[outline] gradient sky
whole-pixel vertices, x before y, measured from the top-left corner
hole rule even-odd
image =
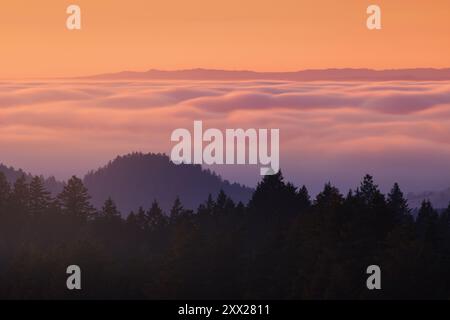
[[[430,67],[450,67],[450,0],[398,0],[314,0],[229,0],[225,1],[197,0],[184,1],[114,0],[1,0],[0,8],[0,162],[37,174],[54,175],[63,180],[72,174],[82,175],[119,155],[134,151],[170,153],[170,134],[175,128],[191,128],[193,120],[203,120],[205,128],[279,128],[281,136],[281,167],[289,180],[306,185],[315,193],[329,180],[345,190],[356,185],[364,174],[371,173],[385,190],[397,181],[408,191],[436,190],[450,187],[450,81],[344,82],[236,81],[98,81],[53,79],[41,80],[37,78],[77,76],[128,70],[209,68],[272,71],[353,67],[380,69]],[[223,167],[213,168],[230,180],[253,185],[260,179],[257,167]],[[74,3],[82,8],[82,31],[68,31],[65,26],[67,6]],[[369,31],[366,27],[366,7],[374,3],[382,7],[382,31]]]
[[[374,1],[358,0],[337,1],[333,0],[232,0],[222,1],[200,0],[181,1],[177,0],[94,0],[41,0],[37,1],[21,0],[2,0],[0,7],[0,78],[70,76],[129,70],[197,68],[246,69],[261,71],[283,71],[310,68],[346,67],[385,68],[426,67],[448,67],[450,54],[450,0],[378,0]],[[365,26],[367,5],[375,3],[381,6],[383,30],[370,32]],[[66,7],[73,3],[80,5],[82,12],[82,31],[65,30]]]

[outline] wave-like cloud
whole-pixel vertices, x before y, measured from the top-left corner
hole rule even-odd
[[[450,182],[450,81],[426,82],[398,81],[373,83],[361,82],[217,81],[78,81],[1,82],[0,90],[0,161],[37,172],[54,173],[64,176],[73,173],[80,173],[101,164],[117,154],[136,150],[162,152],[169,152],[171,147],[170,134],[174,129],[182,127],[191,128],[193,120],[203,120],[205,127],[230,128],[279,128],[281,133],[282,168],[298,182],[310,184],[318,190],[320,184],[330,179],[344,187],[356,184],[355,179],[366,172],[375,173],[387,187],[393,180],[404,181],[412,190],[448,187]],[[256,170],[245,168],[216,168],[230,178],[253,184],[257,178]]]

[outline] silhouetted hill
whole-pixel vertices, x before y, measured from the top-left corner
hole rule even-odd
[[[432,203],[435,208],[443,209],[448,207],[450,200],[450,188],[444,190],[438,191],[427,191],[419,193],[409,193],[407,196],[410,207],[414,208],[419,207],[424,199],[428,199]]]
[[[27,181],[30,182],[33,176],[29,173],[25,172],[21,169],[15,169],[12,167],[5,166],[5,165],[0,163],[0,172],[4,173],[9,183],[12,184],[20,177],[23,175],[25,175]],[[64,185],[62,182],[58,181],[53,177],[45,178],[42,176],[40,176],[43,182],[46,189],[54,196],[62,191]]]
[[[185,208],[196,209],[200,203],[204,202],[205,198],[208,194],[216,195],[221,189],[236,202],[241,201],[245,203],[250,199],[253,190],[238,184],[232,184],[208,170],[204,170],[198,165],[176,165],[171,162],[168,156],[160,154],[151,154],[134,153],[118,157],[103,167],[86,175],[84,179],[85,184],[93,198],[92,203],[99,209],[108,197],[112,197],[123,214],[128,214],[130,210],[135,210],[140,206],[147,208],[151,206],[152,201],[156,199],[164,210],[169,211],[176,197],[179,196]]]
[[[444,69],[423,68],[407,69],[380,70],[347,68],[341,69],[306,70],[291,72],[258,72],[242,70],[235,71],[229,70],[221,70],[203,69],[200,68],[196,69],[167,71],[154,69],[143,72],[126,71],[115,73],[96,75],[87,77],[83,77],[84,79],[107,80],[118,80],[122,79],[141,80],[243,80],[273,80],[296,81],[383,81],[408,80],[424,81],[441,80],[450,80],[450,68]]]

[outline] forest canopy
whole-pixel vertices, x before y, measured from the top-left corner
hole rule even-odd
[[[358,187],[344,195],[329,182],[313,200],[305,186],[298,187],[285,181],[281,173],[263,178],[247,203],[235,203],[223,190],[215,197],[206,194],[204,202],[195,210],[186,209],[178,197],[167,212],[161,209],[157,199],[153,199],[151,206],[124,214],[119,211],[112,197],[106,198],[101,209],[94,209],[88,190],[81,179],[73,176],[58,195],[53,196],[46,190],[41,177],[28,178],[21,176],[11,185],[0,172],[0,298],[65,299],[86,298],[165,299],[339,299],[353,298],[364,299],[450,298],[450,207],[440,213],[425,199],[414,217],[399,186],[395,184],[387,195],[382,193],[370,175],[365,176]],[[66,267],[73,264],[79,265],[83,271],[83,290],[74,292],[65,289]],[[383,275],[383,290],[368,291],[365,285],[367,266],[380,265]]]

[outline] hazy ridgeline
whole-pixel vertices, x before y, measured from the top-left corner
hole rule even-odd
[[[176,165],[170,161],[169,157],[163,154],[155,154],[151,153],[145,154],[136,152],[117,157],[99,169],[88,172],[83,178],[83,182],[88,189],[91,197],[91,203],[95,208],[100,209],[107,198],[112,196],[118,208],[125,216],[132,210],[137,210],[140,206],[145,207],[151,206],[153,200],[157,199],[160,206],[166,211],[170,209],[176,197],[182,199],[184,207],[193,209],[198,207],[210,192],[215,198],[221,189],[236,202],[241,201],[245,203],[250,199],[253,189],[244,186],[236,183],[231,183],[217,175],[213,171],[205,170],[199,165]],[[30,182],[33,176],[20,170],[5,166],[0,164],[0,172],[4,173],[8,181],[12,184],[21,176],[25,174],[26,182]],[[63,190],[64,184],[52,177],[46,179],[41,177],[45,188],[54,196],[58,194]]]
[[[101,210],[94,209],[82,180],[73,176],[55,198],[46,191],[40,178],[29,180],[23,175],[10,186],[4,174],[0,172],[0,298],[134,298],[151,299],[194,298],[317,299],[352,298],[450,298],[450,208],[438,215],[429,202],[424,201],[415,220],[397,184],[388,195],[382,195],[370,176],[365,177],[358,188],[345,195],[328,183],[313,201],[305,187],[297,188],[284,180],[281,174],[266,177],[259,183],[248,204],[235,203],[222,191],[214,198],[205,193],[205,202],[194,211],[185,209],[178,198],[169,211],[164,213],[156,201],[150,206],[131,213],[124,220],[111,198],[106,200]],[[73,264],[80,265],[82,272],[82,291],[66,290],[66,267]],[[369,291],[366,287],[366,267],[373,264],[380,265],[382,272],[382,290]]]

